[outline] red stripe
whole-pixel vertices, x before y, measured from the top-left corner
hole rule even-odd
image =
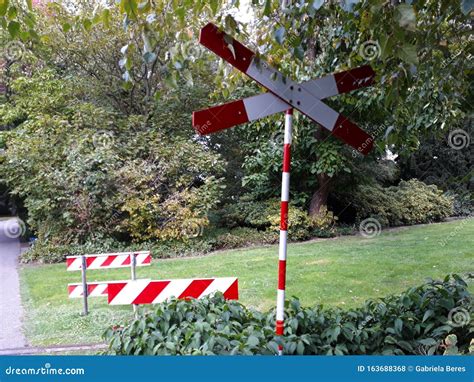
[[[278,273],[278,289],[283,290],[287,289],[286,288],[286,260],[279,260]]]
[[[291,115],[293,115],[293,108],[286,110],[286,114]]]
[[[199,42],[217,55],[222,58],[241,71],[245,73],[247,70],[255,54],[239,42],[223,32],[219,31],[218,27],[211,23],[210,23],[201,29]],[[230,41],[233,47],[233,51],[227,47]]]
[[[150,264],[151,262],[151,254],[149,255],[147,255],[141,264]]]
[[[171,281],[151,281],[144,289],[135,299],[132,304],[149,304],[153,302],[153,301],[163,290]]]
[[[276,323],[276,334],[279,335],[283,335],[284,333],[284,321],[280,320],[277,320]]]
[[[122,282],[124,283],[109,283],[107,284],[108,298],[108,303],[110,304],[113,300],[127,284],[127,282]]]
[[[67,263],[67,268],[71,267],[74,262],[77,258],[68,258],[66,259]]]
[[[356,125],[341,115],[340,115],[337,120],[334,128],[332,134],[351,146],[360,152],[364,155],[366,155],[372,150],[374,138],[362,130]]]
[[[283,163],[283,172],[290,172],[291,153],[291,145],[289,144],[284,144]]]
[[[89,268],[93,261],[97,259],[97,257],[95,256],[91,256],[93,257],[86,257],[86,268]]]
[[[239,296],[238,289],[238,279],[236,279],[232,284],[223,294],[225,299],[228,300],[238,300]]]
[[[93,284],[87,284],[88,295],[90,295],[94,289],[96,289],[98,285],[97,283]]]
[[[131,256],[133,255],[127,255],[125,259],[122,263],[121,265],[123,266],[128,265],[132,264],[131,263]]]
[[[190,284],[181,294],[178,298],[181,299],[199,298],[201,295],[205,290],[214,280],[215,279],[200,279],[198,280],[193,280]]]
[[[375,77],[375,73],[372,68],[368,65],[366,65],[346,71],[334,74],[335,79],[339,93],[344,93],[364,87],[372,85],[374,82]]]
[[[281,201],[280,214],[281,221],[280,222],[280,230],[285,231],[289,230],[288,229],[288,201]]]
[[[193,112],[193,119],[192,124],[195,130],[201,135],[209,134],[218,131],[232,127],[236,125],[248,122],[249,120],[243,100],[236,101],[202,110]]]
[[[102,267],[106,267],[110,265],[117,257],[117,255],[109,255],[111,256],[107,256],[106,260],[104,262],[101,266]]]
[[[71,295],[78,286],[72,285],[68,285],[68,295]]]

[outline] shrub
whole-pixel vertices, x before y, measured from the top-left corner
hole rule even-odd
[[[285,336],[281,338],[274,336],[275,310],[263,313],[248,309],[236,301],[225,301],[221,294],[199,300],[170,300],[158,305],[151,311],[141,311],[136,319],[122,326],[109,327],[103,336],[109,343],[108,354],[135,355],[185,354],[276,354],[279,343],[283,345],[284,353],[289,355],[334,354],[338,355],[349,354],[443,354],[445,347],[444,339],[451,334],[456,335],[458,353],[468,353],[470,335],[474,329],[472,317],[472,298],[465,282],[458,275],[448,276],[442,281],[430,281],[421,286],[412,288],[399,295],[395,295],[375,301],[368,301],[360,308],[351,310],[325,309],[321,306],[304,309],[296,298],[286,303]],[[463,313],[461,319],[454,318],[453,312]]]
[[[258,230],[245,227],[240,228],[236,228],[226,233],[220,234],[216,239],[214,244],[216,249],[229,249],[242,247],[254,245],[269,244],[273,244],[278,240],[278,236],[271,232],[258,231]]]
[[[401,181],[398,186],[384,188],[379,185],[365,185],[358,188],[353,198],[353,203],[357,211],[357,217],[360,220],[370,217],[376,218],[382,226],[392,226],[416,224],[440,221],[449,216],[452,212],[452,198],[445,196],[435,185],[427,185],[420,181],[413,179],[408,181]]]
[[[265,201],[245,201],[241,200],[234,204],[227,205],[224,210],[220,211],[222,225],[230,228],[241,227],[247,227],[259,229],[265,229],[269,227],[270,223],[267,217],[272,206],[272,203]]]
[[[314,226],[314,222],[312,220],[306,212],[291,204],[290,203],[288,210],[288,236],[290,240],[296,241],[303,240],[311,238]],[[276,232],[280,232],[280,221],[281,221],[279,208],[275,208],[273,212],[267,216],[270,222],[270,226],[269,230]]]

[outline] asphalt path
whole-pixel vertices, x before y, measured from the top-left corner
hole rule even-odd
[[[17,219],[13,218],[0,220],[0,349],[19,348],[25,347],[27,343],[22,330],[22,323],[23,311],[21,303],[19,278],[18,271],[18,259],[21,252],[20,242],[18,241],[19,232],[22,228]]]

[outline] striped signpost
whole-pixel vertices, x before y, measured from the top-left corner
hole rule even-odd
[[[366,156],[373,148],[373,138],[348,119],[325,104],[322,99],[372,85],[376,75],[370,66],[363,66],[301,83],[297,83],[283,75],[242,44],[220,30],[215,24],[210,23],[201,29],[200,43],[214,53],[267,89],[266,93],[202,110],[193,113],[193,127],[201,135],[212,133],[244,123],[253,121],[286,110],[283,159],[282,188],[277,299],[276,334],[282,336],[284,332],[284,303],[285,299],[288,217],[290,166],[290,152],[292,137],[292,121],[293,109],[297,110],[328,130],[335,136]],[[280,356],[283,350],[280,346],[279,352]]]
[[[108,303],[111,305],[127,305],[132,304],[136,305],[145,304],[153,304],[162,302],[169,298],[174,297],[181,299],[198,299],[212,294],[216,292],[222,292],[225,299],[234,300],[238,299],[238,278],[203,278],[201,279],[148,280],[144,279],[109,282],[107,286],[108,292]]]
[[[100,297],[107,296],[108,288],[106,282],[99,282],[87,283],[87,270],[109,269],[118,268],[130,267],[132,280],[136,279],[136,266],[151,266],[151,255],[150,251],[138,251],[136,252],[125,252],[97,254],[74,256],[67,256],[66,261],[67,271],[81,271],[81,284],[68,284],[68,292],[69,298],[83,298],[83,314],[87,315],[89,310],[88,307],[88,297]],[[133,310],[136,311],[135,305]]]

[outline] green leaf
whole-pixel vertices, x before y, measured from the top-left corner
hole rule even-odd
[[[8,8],[9,4],[9,0],[0,0],[0,17],[6,16]]]
[[[260,341],[259,340],[256,336],[250,335],[247,341],[247,345],[254,347],[258,345]]]
[[[284,27],[280,27],[275,31],[274,36],[275,40],[281,45],[282,45],[286,34],[286,30]]]
[[[104,25],[106,28],[110,28],[110,10],[108,9],[104,9],[102,12],[102,21]]]
[[[33,10],[32,1],[33,0],[26,0],[27,6],[30,11],[31,11]]]
[[[155,53],[151,52],[146,52],[143,56],[144,61],[148,64],[152,64],[156,59],[157,57]]]
[[[403,326],[403,321],[399,318],[398,317],[395,321],[395,326],[394,324],[395,330],[399,333],[401,333]]]
[[[433,310],[427,310],[424,315],[422,321],[423,322],[424,322],[430,317],[434,314]]]
[[[66,22],[63,25],[62,23],[62,28],[63,32],[67,33],[72,27],[71,24],[70,24]]]
[[[16,38],[19,35],[20,31],[20,25],[19,23],[15,21],[11,21],[8,25],[8,30],[12,38]]]
[[[266,0],[265,3],[265,5],[263,15],[265,16],[269,16],[271,13],[271,0]]]
[[[415,45],[409,44],[407,43],[400,48],[397,53],[398,57],[404,61],[410,64],[414,64],[414,65],[418,64],[417,50]]]

